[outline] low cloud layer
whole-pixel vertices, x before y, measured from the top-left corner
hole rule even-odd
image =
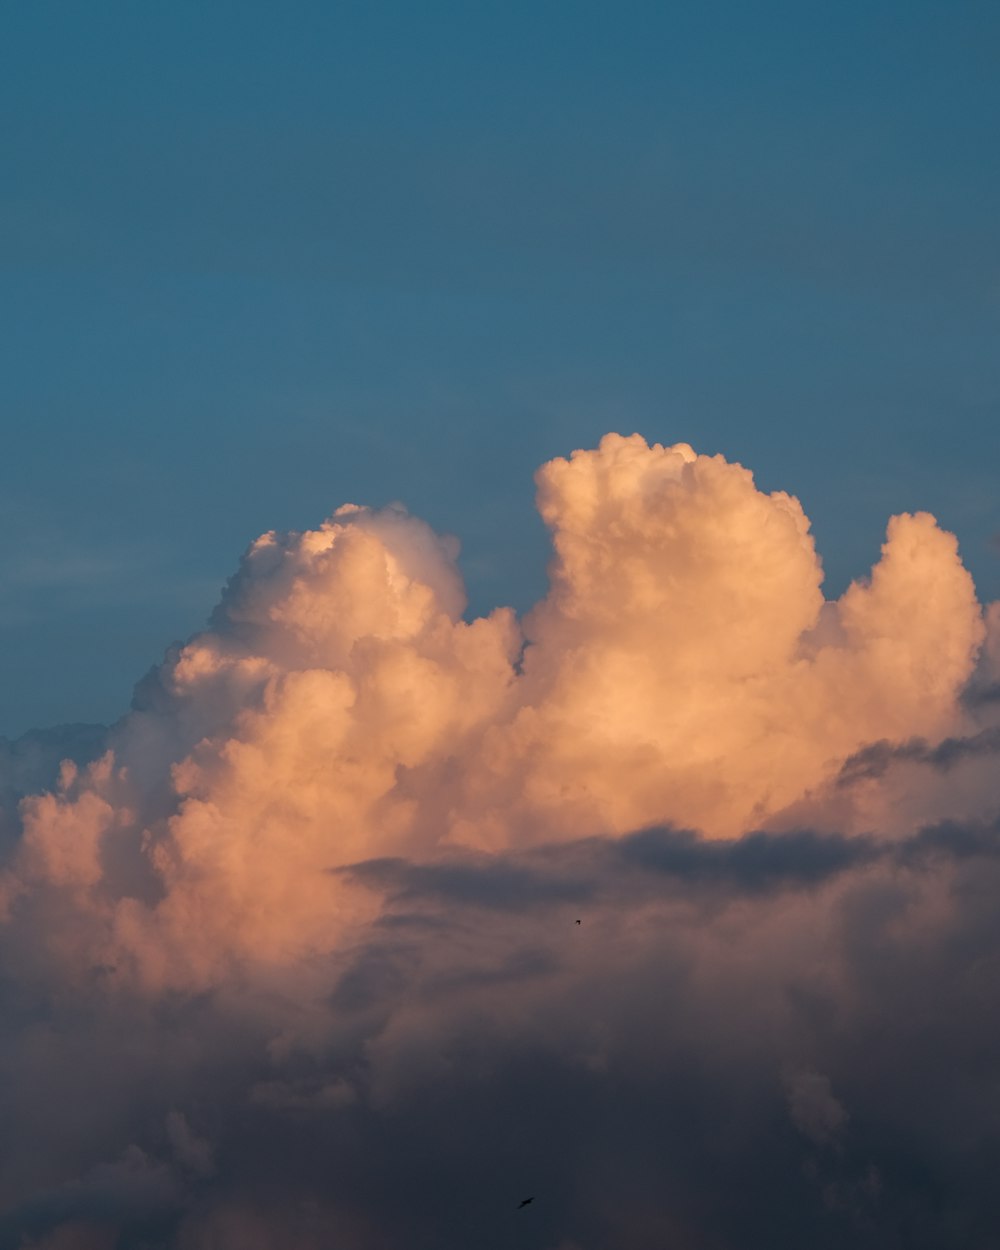
[[[522,621],[507,609],[468,621],[455,544],[400,509],[341,508],[315,532],[264,535],[249,548],[204,633],[176,648],[137,687],[132,710],[108,732],[44,734],[0,747],[3,1103],[0,1246],[54,1250],[311,1250],[524,1245],[539,1250],[987,1245],[995,1227],[997,970],[1000,965],[1000,702],[1000,610],[981,608],[954,541],[927,513],[894,517],[872,574],[827,603],[807,519],[793,496],[758,492],[748,471],[723,459],[609,435],[598,448],[542,467],[538,502],[555,544],[549,595]]]

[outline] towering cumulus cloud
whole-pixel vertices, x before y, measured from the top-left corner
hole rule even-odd
[[[2,955],[0,1247],[303,1250],[524,1245],[539,1250],[643,1250],[647,1247],[988,1246],[1000,1212],[992,1194],[1000,1005],[993,972],[1000,962],[1000,613],[981,609],[954,540],[925,512],[894,517],[872,574],[828,603],[807,519],[792,495],[760,493],[746,468],[692,451],[612,435],[538,471],[539,505],[554,542],[550,593],[520,622],[508,608],[468,621],[456,545],[401,509],[340,508],[314,532],[263,535],[249,548],[204,633],[177,647],[137,687],[132,709],[105,737],[34,736],[0,754]],[[32,793],[32,760],[50,772]]]

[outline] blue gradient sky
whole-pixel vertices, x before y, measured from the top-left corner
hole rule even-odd
[[[983,598],[1000,595],[1000,236],[1000,9],[990,2],[699,3],[355,3],[32,3],[8,5],[0,22],[0,423],[0,734],[64,720],[112,719],[126,707],[132,684],[172,640],[199,628],[244,545],[262,529],[311,526],[344,500],[379,504],[395,499],[461,539],[474,611],[505,601],[525,608],[544,586],[545,539],[532,505],[534,467],[614,429],[720,452],[753,468],[761,485],[796,492],[813,521],[832,594],[873,562],[890,512],[926,507],[957,532]]]

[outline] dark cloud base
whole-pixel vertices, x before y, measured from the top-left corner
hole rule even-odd
[[[894,843],[805,832],[710,843],[687,831],[646,830],[618,841],[595,839],[508,856],[468,856],[430,864],[376,859],[340,874],[385,901],[378,919],[305,987],[298,970],[266,988],[253,982],[194,997],[138,998],[96,973],[92,986],[54,989],[42,975],[32,982],[15,946],[3,954],[3,1170],[0,1246],[196,1250],[502,1250],[766,1250],[855,1247],[865,1250],[987,1250],[1000,1226],[1000,828],[988,824],[933,827]]]

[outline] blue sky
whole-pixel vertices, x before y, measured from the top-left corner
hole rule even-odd
[[[265,529],[312,526],[344,500],[381,504],[396,499],[462,540],[473,609],[530,604],[544,586],[545,536],[531,504],[536,465],[615,429],[722,453],[753,468],[761,485],[796,492],[813,522],[832,594],[873,562],[890,512],[928,508],[958,534],[983,598],[1000,595],[1000,351],[1000,162],[1000,12],[992,3],[587,3],[92,4],[31,2],[8,6],[0,23],[0,424],[0,734],[59,721],[113,719],[127,706],[131,686],[170,642],[199,628],[247,541]]]

